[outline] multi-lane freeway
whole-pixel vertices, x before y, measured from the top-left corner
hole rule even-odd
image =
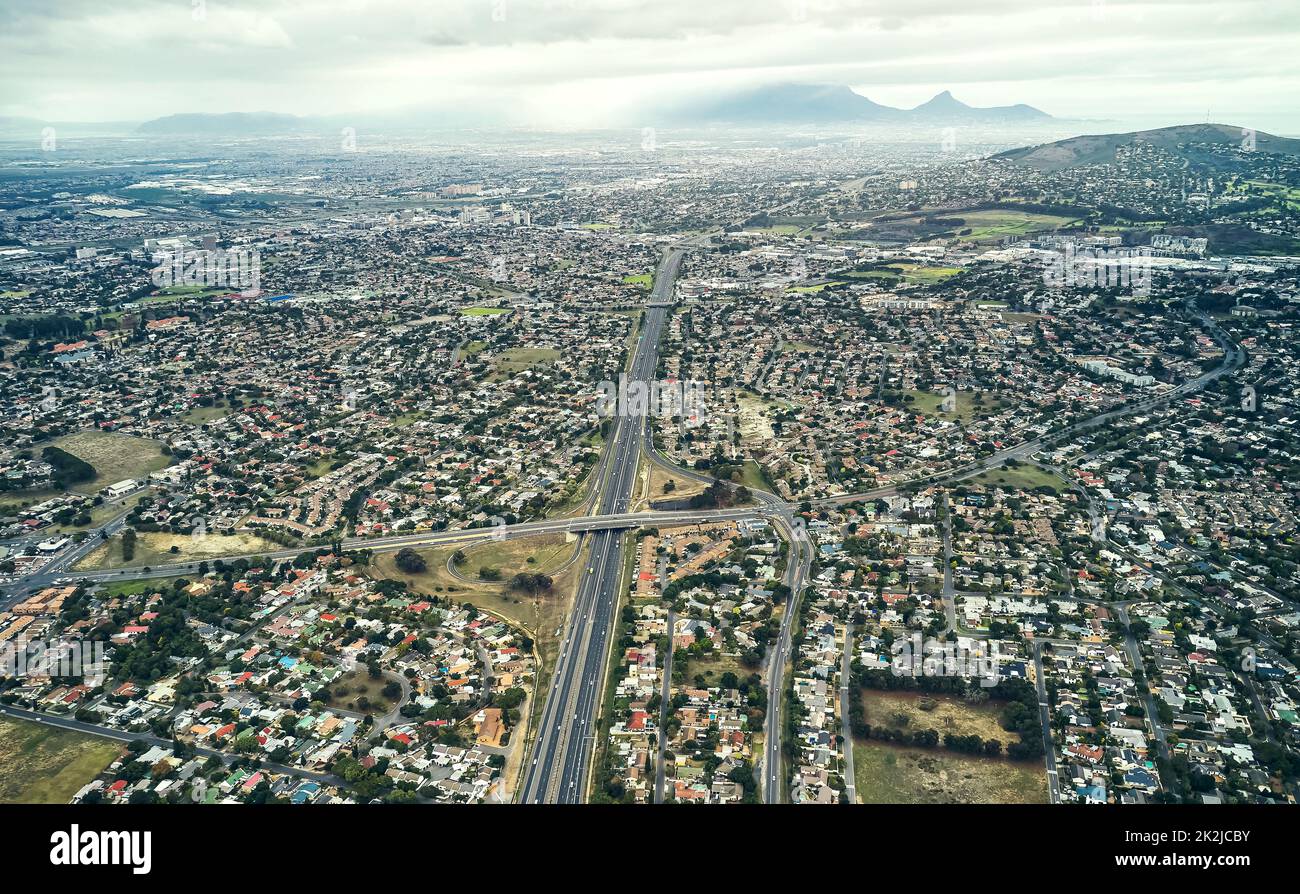
[[[587,574],[582,576],[571,619],[564,638],[531,754],[527,758],[520,800],[529,803],[577,803],[584,800],[603,683],[622,585],[625,531],[602,528],[592,532]],[[647,428],[646,412],[629,406],[617,408],[604,475],[595,484],[597,513],[608,516],[626,512],[630,504]],[[648,393],[656,371],[658,344],[682,258],[681,249],[669,249],[656,273],[653,288],[627,374],[629,390],[641,383]]]
[[[577,803],[585,798],[599,707],[625,563],[624,535],[632,528],[764,517],[774,523],[790,544],[784,583],[791,589],[777,640],[772,644],[768,668],[768,708],[760,767],[764,799],[773,804],[784,796],[781,707],[792,632],[813,559],[813,547],[793,506],[767,491],[754,491],[758,506],[718,510],[629,512],[641,456],[688,477],[711,481],[711,476],[677,467],[655,449],[645,411],[628,414],[620,407],[605,454],[593,474],[592,492],[582,509],[593,514],[499,526],[369,538],[346,538],[341,542],[346,549],[394,550],[402,547],[470,543],[491,538],[510,539],[554,532],[588,533],[590,548],[535,740],[525,766],[520,801]],[[1188,397],[1242,366],[1246,355],[1208,316],[1197,315],[1226,351],[1219,366],[1158,396],[1137,401],[1002,450],[981,461],[867,491],[813,500],[813,506],[840,505],[894,495],[900,487],[953,482],[1015,459],[1024,459],[1072,434]],[[12,582],[0,592],[0,609],[31,591],[62,581],[94,582],[175,576],[198,571],[199,562],[170,563],[151,567],[101,571],[69,570],[106,535],[112,535],[124,525],[124,513],[50,561],[40,572]],[[628,388],[639,382],[649,390],[657,369],[659,337],[668,314],[685,244],[670,249],[659,266],[628,371]],[[293,558],[302,552],[301,547],[263,553],[266,558]],[[234,555],[220,558],[231,561],[249,556]]]

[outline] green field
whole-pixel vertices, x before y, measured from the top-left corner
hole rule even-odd
[[[965,423],[982,416],[986,416],[998,411],[1002,405],[997,399],[983,396],[982,403],[977,402],[978,393],[969,391],[958,391],[955,395],[955,411],[951,413],[942,412],[940,408],[944,400],[944,395],[928,391],[912,390],[905,393],[914,399],[904,405],[911,411],[938,418]]]
[[[462,308],[460,312],[462,316],[489,316],[503,314],[509,312],[508,308],[491,307],[483,306],[474,306],[472,307]]]
[[[1014,468],[1003,467],[986,471],[971,479],[970,483],[986,486],[1002,486],[1025,490],[1032,490],[1039,487],[1050,487],[1059,491],[1065,484],[1057,475],[1033,465],[1023,464]]]
[[[1055,230],[1076,222],[1076,219],[1058,215],[1039,214],[1012,210],[984,210],[967,212],[955,212],[951,216],[960,218],[965,223],[958,238],[964,241],[990,241],[999,240],[1006,236],[1021,237],[1030,233]],[[964,233],[964,229],[970,229],[970,233]]]
[[[947,804],[951,803],[996,804],[1047,803],[1046,771],[1041,761],[1019,763],[1001,759],[964,756],[942,749],[903,748],[874,741],[855,740],[853,744],[854,774],[857,798],[861,804]]]
[[[66,804],[77,791],[105,769],[119,753],[121,746],[105,739],[25,721],[0,718],[0,803],[29,803]]]
[[[96,431],[84,431],[55,439],[52,444],[85,461],[96,469],[96,478],[73,489],[79,492],[92,494],[105,487],[129,478],[141,478],[170,464],[172,458],[162,454],[160,442],[119,433]]]
[[[686,657],[690,653],[681,653],[685,660],[680,664],[674,658],[674,668],[683,667],[682,679],[686,685],[695,685],[695,679],[697,675],[702,678],[706,687],[718,686],[722,675],[727,672],[732,672],[739,678],[744,678],[755,672],[755,669],[746,668],[737,657],[712,654]]]
[[[906,262],[900,262],[869,270],[855,270],[843,275],[853,279],[879,279],[891,282],[902,280],[909,283],[930,284],[941,282],[961,272],[962,268],[947,266],[935,266]]]
[[[512,348],[503,351],[493,359],[494,372],[492,378],[496,380],[532,368],[549,364],[559,358],[560,353],[557,349],[549,348]]]
[[[197,406],[186,412],[181,418],[186,422],[193,425],[201,425],[222,418],[232,411],[222,401],[212,406]]]
[[[648,288],[652,285],[653,279],[653,274],[649,273],[633,275],[623,277],[622,283],[632,285],[639,285]]]

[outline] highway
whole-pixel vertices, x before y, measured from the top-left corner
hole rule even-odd
[[[767,673],[768,683],[767,711],[764,726],[764,744],[761,762],[762,791],[765,803],[781,803],[784,795],[782,741],[782,708],[785,671],[790,659],[792,632],[811,567],[813,555],[812,544],[801,521],[792,524],[788,515],[779,515],[776,523],[784,533],[789,545],[787,565],[783,581],[791,590],[782,616],[780,632],[772,647]]]
[[[1056,765],[1056,752],[1051,730],[1050,704],[1045,684],[1045,676],[1042,661],[1042,642],[1035,640],[1032,645],[1035,668],[1037,697],[1044,745],[1046,774],[1049,786],[1050,804],[1061,804],[1059,772]]]
[[[525,773],[519,800],[526,803],[581,803],[586,797],[590,764],[611,640],[615,628],[625,560],[625,531],[611,527],[593,529],[586,576],[582,577]],[[619,407],[607,451],[609,459],[602,478],[595,482],[597,515],[609,517],[628,512],[648,425],[646,412],[626,413],[632,407]],[[667,316],[683,254],[680,248],[669,249],[661,262],[644,315],[642,329],[627,373],[628,389],[640,381],[648,390],[656,375],[658,343]],[[656,523],[663,523],[663,513],[652,513]]]
[[[494,537],[508,539],[555,532],[577,532],[636,527],[645,524],[677,524],[780,515],[793,519],[793,507],[767,491],[752,491],[760,506],[738,509],[627,513],[628,499],[619,500],[620,511],[605,511],[608,501],[600,501],[597,515],[545,520],[487,528],[473,528],[367,538],[353,537],[341,540],[345,549],[395,550],[404,547],[473,542]],[[1243,365],[1246,354],[1208,317],[1200,316],[1201,321],[1226,350],[1221,365],[1158,396],[1141,399],[995,453],[978,462],[864,491],[809,500],[815,508],[867,501],[896,494],[902,487],[957,482],[1014,459],[1022,460],[1067,436],[1192,395]],[[1,587],[5,592],[31,592],[61,580],[98,582],[175,576],[197,570],[199,562],[169,563],[150,567],[95,571],[65,571],[98,542],[99,531],[94,531],[78,547],[57,557],[41,571]],[[642,451],[657,464],[695,480],[712,482],[710,475],[676,466],[653,447],[650,427],[643,422],[637,427]],[[600,476],[592,484],[596,492],[609,477],[610,453],[592,474]],[[308,547],[295,547],[261,553],[266,558],[294,558]],[[648,309],[646,332],[666,319],[666,308]],[[636,349],[643,363],[652,358],[643,336]],[[247,553],[209,558],[209,563],[251,558]],[[669,255],[673,276],[681,260],[679,251]],[[110,534],[121,527],[122,519],[114,519],[106,528]],[[631,445],[626,443],[623,463],[630,463]],[[657,277],[653,301],[659,299],[661,283]],[[651,353],[657,351],[658,329],[650,346]],[[649,362],[647,375],[653,375],[655,362]],[[634,461],[630,475],[636,475]]]
[[[711,482],[711,476],[678,467],[655,449],[645,413],[615,416],[612,436],[593,476],[590,496],[583,508],[594,514],[498,526],[343,540],[344,549],[396,550],[402,547],[470,543],[490,539],[511,539],[555,532],[589,533],[590,549],[531,754],[527,756],[521,801],[576,803],[585,799],[595,732],[625,563],[624,536],[632,528],[764,517],[773,523],[791,545],[783,582],[791,589],[778,638],[771,645],[767,671],[768,703],[763,751],[759,761],[764,801],[777,804],[783,797],[781,737],[783,685],[790,658],[792,629],[813,562],[813,546],[793,505],[766,491],[752,491],[758,506],[728,509],[630,513],[629,508],[641,456],[680,475]],[[1072,434],[1187,397],[1242,366],[1246,355],[1211,319],[1196,315],[1226,351],[1221,365],[1160,395],[1139,400],[994,453],[984,460],[868,491],[811,500],[813,506],[832,506],[893,495],[904,486],[955,482],[1014,459],[1023,459]],[[43,570],[0,587],[0,610],[29,593],[58,582],[101,582],[178,576],[198,571],[199,561],[114,570],[78,571],[68,570],[107,535],[115,534],[124,525],[125,513],[95,530],[81,543],[56,556]],[[684,249],[680,244],[666,252],[645,309],[642,330],[629,364],[628,383],[643,382],[648,390],[657,372],[659,338],[668,315]],[[305,550],[301,546],[262,553],[266,558],[291,559]],[[246,554],[209,558],[208,563],[251,558]],[[1159,725],[1156,738],[1164,745]]]

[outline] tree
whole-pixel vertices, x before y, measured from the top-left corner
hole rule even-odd
[[[553,579],[544,574],[523,572],[514,576],[510,582],[510,588],[532,595],[541,592],[550,590],[553,584]]]
[[[399,551],[395,558],[395,565],[403,572],[409,574],[419,574],[427,571],[427,564],[425,558],[409,546]]]

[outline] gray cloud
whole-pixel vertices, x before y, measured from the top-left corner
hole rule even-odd
[[[698,92],[774,80],[813,80],[849,83],[881,102],[921,101],[926,90],[948,88],[978,104],[1032,102],[1058,114],[1096,115],[1108,108],[1127,107],[1182,113],[1225,106],[1277,117],[1300,85],[1300,60],[1294,52],[1300,17],[1295,5],[1256,0],[1226,3],[1217,0],[908,0],[322,0],[205,0],[196,16],[194,0],[55,0],[46,3],[0,0],[0,114],[70,119],[139,119],[181,111],[275,110],[308,113],[340,113],[441,101],[507,103],[539,123],[632,113],[671,93]]]

